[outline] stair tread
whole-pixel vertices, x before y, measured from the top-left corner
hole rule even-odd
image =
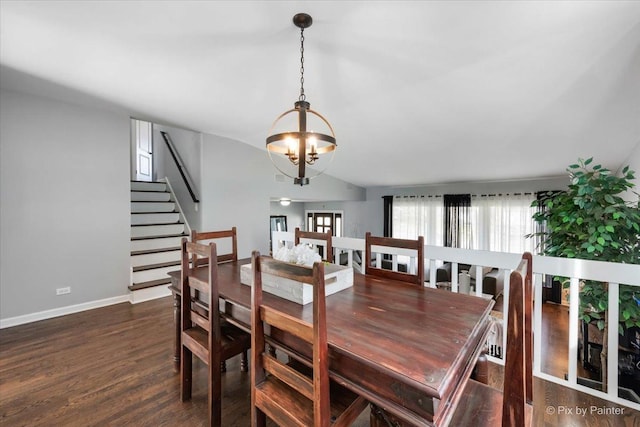
[[[147,271],[150,270],[174,266],[180,266],[182,261],[178,260],[177,261],[173,261],[161,263],[145,265],[143,266],[133,267],[133,272]]]
[[[147,212],[131,212],[132,215],[139,215],[158,214],[168,214],[166,215],[175,214],[179,214],[179,212],[173,211],[162,211],[158,212],[154,211],[152,211]]]
[[[131,227],[145,227],[154,226],[173,225],[184,225],[184,222],[178,221],[176,222],[159,223],[145,224],[132,224]]]
[[[131,203],[161,203],[170,204],[168,203],[174,204],[177,202],[173,201],[170,200],[168,201],[163,201],[145,200],[141,200],[137,201],[131,201]]]
[[[159,184],[166,184],[166,182],[162,181],[153,181],[135,180],[130,180],[131,183],[142,183]]]
[[[158,279],[150,281],[134,283],[128,287],[130,289],[129,290],[133,291],[161,285],[170,284],[171,282],[171,277],[166,277],[168,278]]]
[[[166,189],[159,189],[155,190],[151,189],[144,190],[140,189],[132,189],[130,190],[133,194],[133,192],[142,193],[169,193],[171,192]]]
[[[185,233],[184,233],[179,234],[163,235],[145,236],[135,237],[131,237],[130,241],[151,240],[155,239],[168,238],[174,238],[189,237],[189,235]]]
[[[170,247],[158,249],[141,250],[135,251],[131,251],[131,256],[138,255],[142,255],[159,253],[175,251],[180,251],[181,247],[179,246],[177,247]]]

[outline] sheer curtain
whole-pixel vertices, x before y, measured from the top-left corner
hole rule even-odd
[[[396,197],[393,202],[393,227],[392,234],[393,238],[415,239],[419,236],[423,236],[426,245],[443,245],[443,201],[442,197],[436,196],[413,196],[409,197]]]
[[[537,199],[535,194],[504,194],[500,195],[473,196],[471,206],[472,238],[472,249],[519,253],[527,251],[534,253],[536,240],[524,236],[535,231],[535,224],[532,217],[537,208],[531,206],[532,202]]]

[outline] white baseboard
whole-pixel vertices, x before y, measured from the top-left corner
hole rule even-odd
[[[30,314],[13,317],[12,318],[0,319],[0,329],[7,328],[33,322],[71,314],[97,308],[125,302],[129,302],[129,295],[124,295],[115,297],[74,305],[48,310]]]

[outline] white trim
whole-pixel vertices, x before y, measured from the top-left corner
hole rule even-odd
[[[577,366],[578,344],[579,320],[579,279],[575,277],[570,278],[569,315],[569,337],[567,345],[568,345],[568,383],[573,389],[577,384]]]
[[[182,219],[183,220],[188,233],[188,239],[191,235],[191,228],[183,211],[170,182],[168,177],[165,176],[164,178],[159,180],[159,182],[164,182],[167,186],[171,195],[171,202],[174,202]],[[196,203],[196,212],[198,203]]]
[[[121,303],[125,302],[129,302],[129,295],[124,295],[120,296],[114,297],[78,304],[62,307],[24,315],[4,319],[0,319],[0,329],[7,328],[33,322],[57,317],[84,311]]]
[[[606,338],[608,343],[607,362],[607,391],[609,396],[609,400],[612,400],[618,396],[619,379],[618,372],[619,354],[618,350],[619,346],[619,334],[617,325],[619,325],[619,283],[610,282],[608,286],[608,335]]]
[[[542,294],[543,288],[542,279],[542,275],[538,274],[533,274],[534,282],[534,303],[533,326],[533,331],[542,331],[542,320],[543,298]],[[534,373],[541,372],[542,348],[542,338],[534,339],[533,368]],[[504,312],[508,312],[505,304]]]

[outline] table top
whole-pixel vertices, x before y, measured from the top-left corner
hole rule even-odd
[[[412,394],[419,393],[448,403],[457,388],[466,381],[487,333],[489,314],[493,306],[493,301],[443,290],[423,287],[354,272],[354,286],[326,297],[327,335],[333,364],[347,360],[355,363],[360,372],[342,372],[343,376],[356,382],[368,382],[362,376],[381,374],[390,381],[390,387],[407,386]],[[221,298],[228,302],[249,309],[251,301],[251,287],[240,283],[240,266],[249,263],[250,259],[218,265],[219,290]],[[312,304],[301,305],[264,293],[265,301],[281,310],[310,322],[312,321]],[[170,272],[175,284],[179,283],[180,271]],[[205,276],[207,269],[200,267],[197,273]],[[437,406],[430,411],[439,412]],[[376,379],[370,379],[372,386]]]

